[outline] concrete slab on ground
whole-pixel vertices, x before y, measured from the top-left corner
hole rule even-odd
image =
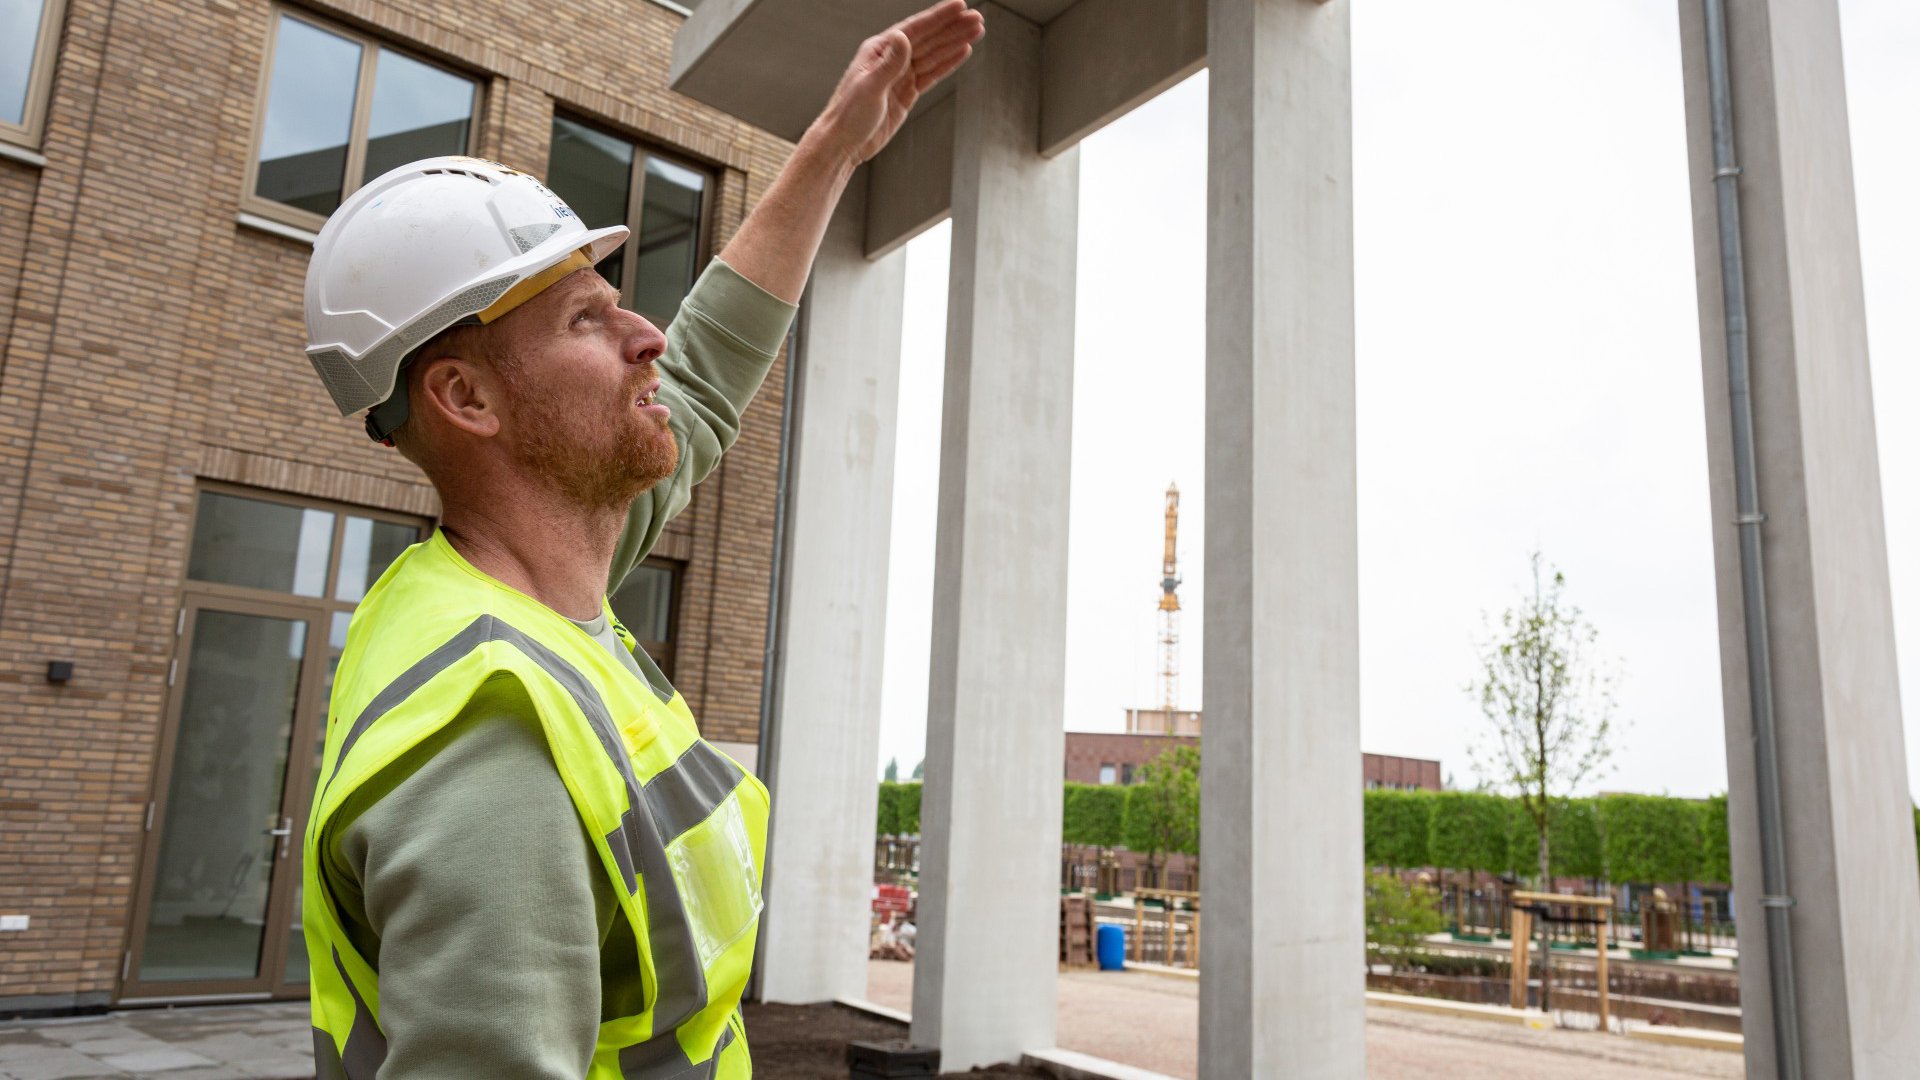
[[[1696,1077],[1730,1080],[1744,1076],[1743,1057],[1722,1050],[1668,1045],[1590,1032],[1532,1028],[1449,1015],[1435,1015],[1370,1005],[1367,1009],[1367,1075],[1378,1080],[1538,1080],[1543,1077],[1579,1075],[1583,1080],[1641,1080]],[[1060,972],[1057,1026],[1060,1047],[1188,1080],[1198,1077],[1198,981],[1135,971],[1107,972],[1073,970]],[[872,961],[869,968],[868,999],[891,1009],[911,1011],[912,963]]]
[[[0,1022],[0,1080],[99,1080],[130,1077],[161,1077],[167,1080],[310,1080],[314,1075],[310,1013],[306,1002],[123,1011],[95,1017]]]

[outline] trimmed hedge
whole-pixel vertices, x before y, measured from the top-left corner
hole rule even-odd
[[[877,833],[881,835],[917,835],[920,831],[920,810],[922,786],[920,782],[883,782],[879,784],[878,799]]]
[[[1550,867],[1559,876],[1590,878],[1605,878],[1607,873],[1598,808],[1593,799],[1573,799],[1560,806],[1550,826]]]
[[[1127,789],[1119,786],[1066,782],[1063,800],[1063,842],[1103,848],[1120,846],[1124,840]]]
[[[1648,884],[1683,882],[1731,883],[1725,795],[1702,801],[1648,795],[1610,795],[1595,799],[1572,799],[1557,809],[1552,825],[1550,859],[1554,875]],[[1365,859],[1368,866],[1402,869],[1429,867],[1533,876],[1537,869],[1534,829],[1519,800],[1487,793],[1374,790],[1363,794]],[[1128,804],[1141,797],[1141,784],[1127,786],[1066,783],[1063,795],[1062,841],[1094,847],[1138,847],[1150,815]],[[884,835],[917,835],[920,830],[921,782],[879,783],[877,833]],[[1193,851],[1198,830],[1181,835],[1175,850]],[[1913,809],[1916,843],[1920,845],[1920,806]],[[1182,804],[1191,803],[1194,792],[1183,792]]]
[[[1731,884],[1730,844],[1727,814],[1727,795],[1713,795],[1705,804],[1699,804],[1699,828],[1701,840],[1701,857],[1698,875],[1702,880]]]
[[[1429,866],[1428,849],[1433,809],[1433,792],[1377,789],[1365,791],[1363,798],[1365,856],[1369,865],[1396,868]]]
[[[1700,836],[1701,814],[1693,801],[1658,796],[1636,795],[1607,795],[1598,800],[1609,877],[1616,882],[1659,883],[1701,879],[1703,864]]]
[[[1481,792],[1448,791],[1433,795],[1428,854],[1433,865],[1458,870],[1500,872],[1508,867],[1512,813],[1505,797]]]

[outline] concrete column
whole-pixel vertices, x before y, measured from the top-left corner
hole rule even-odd
[[[804,304],[789,517],[783,650],[779,664],[778,714],[766,763],[774,795],[760,979],[765,1000],[805,1003],[866,994],[869,905],[876,819],[875,796],[904,283],[904,252],[870,262],[864,256],[867,172],[863,169],[848,188],[825,237]]]
[[[1749,325],[1754,420],[1783,816],[1802,1076],[1821,1079],[1912,1076],[1920,1046],[1920,902],[1901,722],[1838,17],[1833,0],[1731,0],[1728,21]],[[1702,0],[1681,0],[1681,15],[1728,759],[1730,828],[1739,930],[1747,1076],[1784,1075],[1776,1056],[1765,924],[1738,538]]]
[[[1047,160],[1038,155],[1040,33],[1035,26],[987,2],[988,35],[956,79],[952,252],[931,657],[920,904],[921,934],[915,974],[913,1039],[941,1047],[944,1070],[1007,1060],[1054,1045],[1063,743],[1063,684],[1078,182],[1077,150]]]
[[[1205,653],[1202,811],[1204,920],[1200,996],[1200,1075],[1205,1080],[1254,1077],[1351,1078],[1365,1074],[1361,797],[1358,691],[1356,473],[1349,10],[1345,0],[1211,0],[1208,33],[1211,74],[1208,256]]]

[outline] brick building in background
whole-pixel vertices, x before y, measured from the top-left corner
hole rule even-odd
[[[1067,781],[1094,784],[1132,784],[1141,768],[1174,746],[1200,746],[1204,714],[1197,710],[1131,709],[1127,709],[1125,732],[1067,732],[1065,738],[1064,776]],[[1363,753],[1362,778],[1365,789],[1384,788],[1439,791],[1445,786],[1439,761]]]
[[[298,943],[299,843],[323,730],[327,684],[353,604],[394,555],[432,526],[437,500],[415,468],[337,416],[303,356],[302,283],[313,233],[346,191],[394,164],[435,153],[478,153],[546,178],[593,226],[626,221],[636,237],[607,267],[633,306],[665,323],[703,261],[731,235],[785,158],[787,145],[665,89],[671,42],[684,13],[654,0],[485,1],[453,6],[422,0],[336,0],[304,4],[0,0],[0,218],[0,914],[26,929],[0,931],[0,1014],[93,1008],[119,1002],[305,995],[305,953]],[[652,648],[712,736],[752,761],[759,722],[784,381],[778,364],[735,448],[615,602]]]

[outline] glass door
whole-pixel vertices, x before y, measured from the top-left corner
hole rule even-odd
[[[285,914],[298,884],[298,821],[307,779],[288,770],[292,750],[312,739],[316,709],[301,708],[319,673],[309,644],[317,622],[295,606],[223,598],[192,599],[182,614],[182,648],[175,664],[173,694],[142,876],[147,887],[136,915],[122,998],[266,995],[281,979]]]
[[[139,888],[124,964],[119,1001],[306,996],[308,971],[301,918],[302,841],[324,742],[328,697],[353,610],[398,555],[422,535],[421,523],[350,507],[220,486],[200,492],[182,598],[167,709],[148,814]]]

